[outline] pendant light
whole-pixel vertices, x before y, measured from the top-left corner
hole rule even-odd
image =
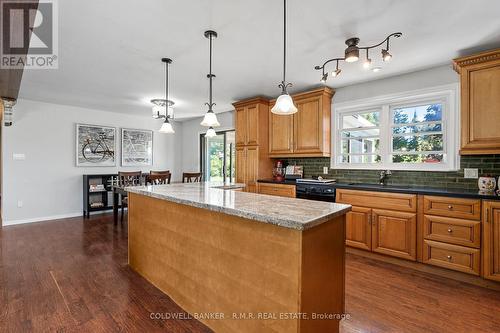
[[[213,127],[209,127],[209,128],[206,133],[206,137],[211,138],[216,136],[216,132]]]
[[[286,0],[284,0],[284,32],[283,65],[283,78],[282,82],[278,85],[282,90],[281,94],[276,101],[275,104],[271,110],[272,113],[280,115],[290,115],[296,113],[298,110],[293,101],[292,97],[287,93],[287,88],[293,84],[286,82]]]
[[[166,66],[165,77],[165,99],[155,99],[150,101],[154,104],[153,109],[153,118],[158,119],[165,118],[164,122],[161,127],[159,131],[160,133],[171,134],[175,133],[175,131],[172,126],[172,125],[168,119],[173,118],[173,111],[172,107],[175,103],[169,99],[169,85],[168,87],[169,79],[168,72],[169,66],[173,61],[169,58],[161,58],[162,62],[164,62]]]
[[[212,96],[212,81],[215,76],[212,72],[212,40],[217,37],[217,32],[210,30],[206,30],[204,35],[209,41],[209,73],[206,78],[209,78],[209,102],[204,104],[208,105],[208,110],[203,119],[201,123],[202,126],[210,127],[214,127],[221,126],[217,119],[217,117],[213,110],[213,106],[216,105],[213,101]],[[208,135],[208,130],[207,133]]]

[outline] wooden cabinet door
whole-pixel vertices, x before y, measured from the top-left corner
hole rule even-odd
[[[251,105],[246,108],[247,120],[247,132],[246,145],[259,145],[259,107],[256,105]]]
[[[257,190],[258,169],[259,165],[259,147],[246,147],[246,183],[249,189],[254,189],[253,191]]]
[[[414,261],[416,260],[416,213],[399,212],[386,210],[373,209],[372,218],[372,251]]]
[[[235,173],[236,173],[235,177],[237,183],[246,183],[246,148],[242,147],[237,147],[236,150],[236,168]]]
[[[483,226],[483,251],[482,255],[483,259],[483,277],[491,280],[500,281],[500,202],[484,201],[483,214],[484,219]]]
[[[237,146],[245,145],[247,141],[248,123],[248,114],[247,109],[242,107],[243,108],[240,108],[236,109],[235,116],[235,142]]]
[[[500,132],[497,127],[500,122],[500,112],[498,112],[500,105],[500,49],[465,57],[455,60],[455,68],[460,72],[461,86],[461,148],[460,153],[464,155],[471,154],[496,154],[500,153]]]
[[[322,125],[323,121],[322,116],[322,110],[321,97],[315,97],[297,101],[296,103],[298,111],[294,116],[294,153],[321,153],[322,151],[323,130]]]
[[[293,115],[276,115],[269,111],[269,155],[277,157],[289,155],[293,153]]]
[[[367,250],[371,250],[371,241],[372,235],[371,228],[372,210],[368,208],[356,207],[352,207],[352,210],[346,214],[346,245]]]

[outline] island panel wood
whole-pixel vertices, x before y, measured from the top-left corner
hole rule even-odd
[[[129,193],[129,263],[131,267],[165,293],[188,312],[193,314],[220,312],[225,314],[225,320],[201,318],[202,322],[218,332],[338,332],[338,320],[319,320],[313,321],[296,318],[285,320],[279,319],[280,313],[342,313],[344,293],[344,215],[305,231],[301,231],[253,221],[238,217],[141,195]],[[271,317],[266,320],[259,318],[249,319],[233,318],[233,314],[250,314],[266,314]]]

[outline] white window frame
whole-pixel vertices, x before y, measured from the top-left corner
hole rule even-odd
[[[333,103],[332,132],[332,148],[331,169],[390,170],[435,171],[456,171],[459,167],[459,84],[449,84],[430,88],[374,97],[351,102]],[[395,163],[391,162],[392,140],[392,120],[391,116],[394,108],[411,104],[420,105],[439,101],[443,105],[442,122],[442,127],[444,146],[444,157],[442,163]],[[357,164],[347,163],[341,163],[339,157],[341,153],[341,117],[346,114],[361,113],[366,110],[380,110],[380,147],[381,163],[361,163]]]

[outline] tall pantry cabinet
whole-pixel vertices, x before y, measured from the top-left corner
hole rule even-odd
[[[273,165],[268,153],[268,130],[269,108],[269,100],[260,97],[239,101],[233,104],[235,111],[235,120],[236,160],[236,182],[246,184],[246,192],[257,192],[257,179],[271,178]]]

